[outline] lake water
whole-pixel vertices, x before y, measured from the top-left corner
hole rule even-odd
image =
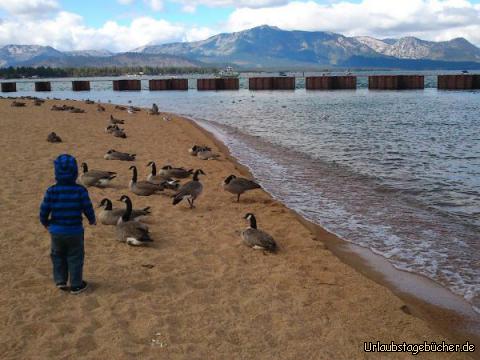
[[[236,158],[249,167],[267,191],[291,208],[346,240],[366,248],[388,259],[396,268],[426,276],[464,298],[480,312],[480,91],[438,91],[432,87],[421,91],[368,91],[360,79],[360,88],[355,91],[331,91],[311,92],[301,89],[294,91],[252,92],[245,89],[229,92],[112,92],[110,82],[94,82],[92,91],[84,93],[71,93],[69,82],[55,84],[52,93],[33,93],[30,84],[19,84],[19,95],[30,95],[93,100],[150,107],[155,101],[162,111],[174,112],[197,120],[201,125],[214,132],[227,144]]]

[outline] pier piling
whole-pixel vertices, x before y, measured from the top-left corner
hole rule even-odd
[[[254,77],[249,79],[249,89],[252,90],[295,90],[295,77]]]
[[[152,91],[175,90],[180,90],[184,91],[188,90],[188,79],[151,79],[153,80],[149,80],[149,90]]]
[[[357,80],[356,76],[320,76],[316,77],[306,77],[306,90],[333,90],[352,89],[356,89],[357,85]]]
[[[376,75],[374,76],[369,76],[369,82],[368,87],[372,90],[405,90],[424,89],[424,75]]]
[[[197,91],[205,91],[234,90],[239,90],[239,78],[211,78],[209,79],[197,79]]]
[[[14,82],[3,82],[5,83],[1,83],[1,92],[16,92],[16,83]]]
[[[113,90],[116,91],[140,91],[141,89],[141,80],[114,80],[113,83]]]
[[[72,91],[90,91],[90,82],[88,81],[72,81]]]
[[[480,89],[480,75],[438,75],[437,88],[441,90],[465,90]]]
[[[51,91],[51,83],[49,82],[44,81],[40,82],[35,82],[35,91],[40,92],[47,92]]]

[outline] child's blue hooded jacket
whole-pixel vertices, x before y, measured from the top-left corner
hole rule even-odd
[[[78,175],[78,168],[76,160],[72,155],[64,154],[59,156],[54,162],[56,184],[47,189],[45,196],[40,208],[40,220],[42,224],[48,228],[50,233],[55,234],[79,234],[83,233],[82,214],[85,214],[90,224],[95,223],[95,214],[86,188],[76,183]]]

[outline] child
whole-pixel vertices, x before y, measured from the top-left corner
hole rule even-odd
[[[76,160],[72,155],[64,154],[59,156],[54,162],[56,184],[48,188],[40,208],[40,222],[47,228],[51,235],[51,257],[53,265],[53,275],[57,288],[66,291],[68,278],[70,275],[70,294],[78,294],[87,289],[87,283],[82,278],[84,258],[84,231],[82,223],[82,212],[86,216],[91,226],[96,224],[95,214],[86,188],[76,183],[78,168]]]

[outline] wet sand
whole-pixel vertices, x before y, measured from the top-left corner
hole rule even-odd
[[[238,205],[234,200],[234,195],[221,191],[220,182],[230,174],[249,176],[248,172],[229,157],[225,148],[188,120],[173,116],[172,121],[164,121],[162,116],[149,116],[145,111],[132,115],[108,105],[106,113],[98,113],[95,105],[65,101],[50,101],[38,108],[29,100],[25,108],[10,108],[11,100],[0,100],[1,191],[0,218],[3,245],[0,254],[0,272],[2,287],[0,294],[0,358],[5,359],[132,359],[313,359],[412,358],[410,353],[380,354],[364,353],[364,341],[414,343],[449,341],[445,335],[406,311],[405,302],[384,287],[369,279],[341,261],[327,248],[329,234],[309,228],[292,212],[260,189],[244,195]],[[48,234],[38,222],[38,207],[46,188],[53,183],[52,161],[59,153],[70,153],[93,168],[115,171],[119,174],[112,187],[103,189],[89,188],[90,195],[95,205],[104,197],[116,200],[123,194],[130,194],[135,207],[151,206],[153,210],[148,222],[155,242],[147,247],[135,248],[116,242],[112,226],[86,227],[86,253],[85,278],[92,286],[87,292],[76,297],[57,290],[52,283]],[[136,164],[141,178],[147,175],[147,162],[203,169],[207,175],[201,179],[205,191],[192,211],[183,203],[173,207],[168,195],[141,197],[131,194],[127,187],[130,177],[129,162],[105,161],[102,156],[109,148],[138,154]],[[256,213],[259,226],[273,235],[281,248],[275,255],[249,249],[242,244],[239,235],[247,225],[242,216],[248,212]],[[223,155],[221,161],[203,161],[189,155],[187,149],[196,143],[209,145]],[[110,114],[126,120],[127,139],[116,138],[103,132]],[[50,111],[51,104],[72,104],[86,110],[85,115]],[[421,356],[426,359],[465,359],[465,354],[426,353]],[[60,144],[49,144],[45,137],[53,130],[65,141]]]

